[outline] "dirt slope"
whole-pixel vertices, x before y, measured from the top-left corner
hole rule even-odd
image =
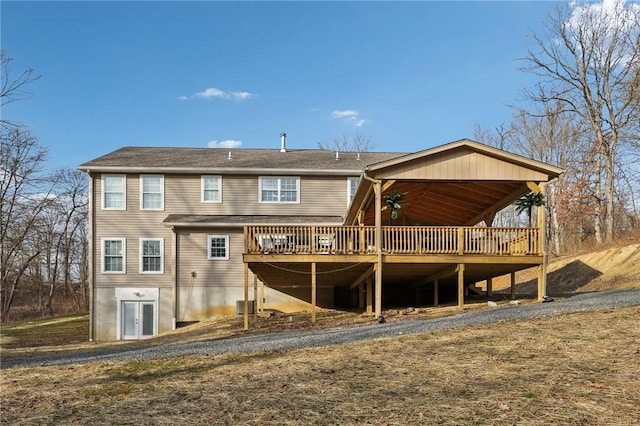
[[[615,289],[634,288],[640,287],[640,243],[635,243],[609,248],[575,256],[561,257],[551,260],[548,267],[547,295],[558,295],[566,293]],[[532,294],[537,292],[537,272],[535,267],[516,274],[516,290],[518,294]],[[509,277],[501,277],[494,285],[494,290],[509,289]]]

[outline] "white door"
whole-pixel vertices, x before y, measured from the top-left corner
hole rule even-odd
[[[155,302],[133,301],[122,301],[122,339],[139,339],[149,337],[156,334],[155,326],[156,322],[155,317]]]

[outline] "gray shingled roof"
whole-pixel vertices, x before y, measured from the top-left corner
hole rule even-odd
[[[338,223],[342,225],[343,217],[339,216],[313,216],[267,215],[200,215],[178,214],[171,214],[164,219],[163,223],[167,225],[181,225],[186,226],[191,225],[195,226],[210,225],[236,225],[240,226],[248,224],[330,224]]]
[[[334,151],[314,149],[288,150],[284,154],[277,149],[234,149],[212,148],[180,148],[158,147],[124,147],[113,152],[84,163],[78,167],[83,170],[118,169],[160,169],[164,168],[179,169],[201,168],[224,169],[234,168],[251,169],[351,170],[362,170],[365,166],[398,157],[406,153],[354,152],[340,152],[338,161]]]

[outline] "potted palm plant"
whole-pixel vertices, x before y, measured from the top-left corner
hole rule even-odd
[[[523,211],[527,213],[528,220],[528,224],[531,229],[532,225],[532,213],[533,207],[544,206],[545,204],[544,196],[541,192],[536,194],[536,193],[531,192],[524,195],[514,202],[516,209],[516,214],[520,215]]]
[[[393,220],[397,219],[398,215],[398,210],[401,209],[401,202],[408,193],[400,193],[396,188],[389,194],[383,196],[383,200],[385,204],[381,210],[384,211],[390,208],[390,214],[389,225],[391,225]]]

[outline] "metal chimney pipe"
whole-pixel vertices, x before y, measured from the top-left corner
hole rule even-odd
[[[286,133],[282,133],[280,134],[281,140],[281,145],[280,152],[282,152],[282,153],[286,152]]]

